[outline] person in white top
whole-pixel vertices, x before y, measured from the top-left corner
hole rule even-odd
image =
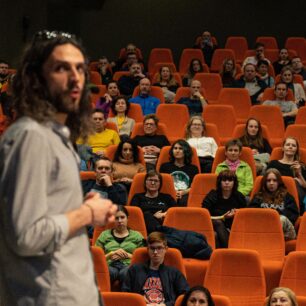
[[[264,60],[268,62],[270,65],[270,61],[265,57],[264,52],[264,48],[265,48],[264,44],[260,43],[256,43],[255,46],[254,51],[255,49],[255,55],[253,56],[246,57],[243,63],[242,67],[244,68],[246,65],[251,63],[252,64],[256,66],[259,60]]]
[[[210,173],[211,171],[213,161],[218,147],[216,142],[214,138],[205,136],[206,131],[205,122],[201,116],[192,116],[189,121],[186,127],[185,136],[186,139],[189,144],[196,149],[200,161],[201,169],[201,173]]]

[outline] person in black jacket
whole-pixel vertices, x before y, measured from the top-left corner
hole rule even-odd
[[[144,186],[145,192],[135,194],[131,201],[131,205],[140,207],[143,213],[148,234],[149,233],[156,231],[158,226],[162,224],[167,212],[168,208],[176,206],[176,201],[168,194],[161,193],[159,192],[162,186],[162,176],[154,170],[149,170],[146,175],[144,181]]]
[[[114,203],[118,205],[126,205],[127,201],[127,191],[123,184],[113,182],[113,169],[112,162],[106,157],[101,157],[95,164],[96,180],[90,190],[91,191],[99,193],[102,198],[110,199]]]
[[[129,292],[141,294],[145,299],[147,306],[159,305],[160,306],[173,306],[177,297],[189,290],[188,284],[183,274],[175,268],[163,264],[165,255],[167,250],[167,242],[164,234],[158,232],[154,232],[149,235],[147,241],[148,247],[149,263],[135,264],[130,267],[121,289],[124,292]]]
[[[298,207],[292,195],[288,193],[286,188],[282,180],[280,172],[277,169],[271,168],[266,171],[266,173],[262,178],[260,191],[256,194],[249,205],[249,207],[260,208],[268,208],[276,210],[280,215],[280,219],[283,227],[284,235],[286,240],[291,240],[296,238],[296,234],[295,232],[294,225],[299,215]]]
[[[237,209],[246,207],[246,200],[243,194],[237,190],[238,186],[238,180],[236,175],[234,171],[229,170],[225,170],[220,172],[217,178],[217,190],[212,190],[207,194],[202,203],[202,207],[208,209],[212,217],[213,226],[215,231],[217,235],[216,242],[217,247],[224,248],[228,247],[229,234],[233,219]]]

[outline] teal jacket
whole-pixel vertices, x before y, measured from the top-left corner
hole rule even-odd
[[[238,191],[242,193],[242,194],[246,196],[249,195],[253,187],[253,178],[252,171],[249,165],[245,162],[241,160],[239,165],[236,171],[236,175],[238,180]],[[224,170],[229,170],[229,167],[225,161],[217,165],[216,172],[218,174]]]
[[[144,237],[138,231],[130,230],[129,231],[129,235],[125,238],[123,242],[119,243],[116,241],[112,234],[112,231],[113,230],[109,229],[102,232],[96,241],[95,245],[102,248],[106,254],[110,253],[111,251],[115,251],[119,249],[122,249],[131,254],[133,253],[135,249],[144,246]],[[125,259],[121,261],[125,265],[129,265],[131,260],[132,259]],[[107,260],[108,266],[113,261],[109,260],[111,259]]]

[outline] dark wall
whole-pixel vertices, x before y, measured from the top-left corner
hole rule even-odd
[[[32,0],[21,0],[17,6],[15,1],[1,0],[1,5],[0,16],[2,23],[0,30],[1,43],[0,56],[9,59],[14,65],[24,45],[24,41],[38,29],[46,28],[67,30],[80,35],[91,58],[95,59],[101,55],[105,55],[112,59],[116,58],[120,48],[130,42],[135,42],[143,51],[147,58],[150,49],[154,47],[168,47],[172,49],[177,60],[183,47],[192,46],[195,38],[205,29],[209,30],[217,37],[220,47],[224,46],[227,35],[242,35],[247,37],[251,48],[258,35],[271,35],[276,36],[281,47],[287,36],[305,36],[305,28],[304,13],[306,9],[306,0],[295,0],[294,6],[284,5],[279,2],[271,0],[263,1],[237,0],[233,1],[219,0],[97,0],[50,0],[46,1]]]

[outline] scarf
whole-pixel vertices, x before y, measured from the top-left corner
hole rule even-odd
[[[226,164],[229,166],[230,170],[236,172],[237,169],[240,164],[240,160],[239,159],[233,162],[227,159],[226,160]]]

